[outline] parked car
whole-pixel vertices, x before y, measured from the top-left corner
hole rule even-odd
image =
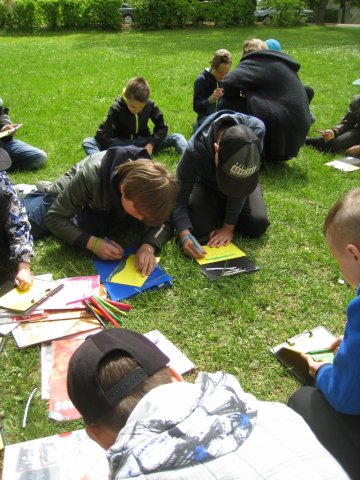
[[[126,24],[131,24],[133,21],[133,8],[129,5],[125,3],[122,3],[121,11],[122,13],[123,18],[123,22]]]
[[[277,12],[276,8],[270,7],[265,7],[263,8],[257,8],[254,13],[257,22],[262,22],[268,24],[272,22],[272,18]],[[294,12],[300,14],[300,18],[305,22],[313,22],[313,10],[306,9],[294,7]]]

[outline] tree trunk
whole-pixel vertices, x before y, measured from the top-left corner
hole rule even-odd
[[[329,0],[320,0],[317,14],[317,24],[322,25],[320,24],[324,24],[325,20],[325,12],[328,1]]]

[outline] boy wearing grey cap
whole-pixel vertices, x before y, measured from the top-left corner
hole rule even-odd
[[[224,110],[213,114],[206,119],[190,139],[178,165],[176,173],[180,188],[173,212],[174,221],[184,252],[191,257],[200,258],[205,256],[197,240],[206,241],[209,246],[222,246],[232,241],[236,231],[247,237],[256,237],[265,232],[269,224],[267,211],[259,184],[260,158],[265,130],[263,122],[257,118],[229,110]]]
[[[236,378],[221,371],[213,374],[201,373],[194,384],[185,382],[174,370],[166,366],[169,360],[152,342],[139,333],[121,328],[106,330],[88,337],[73,355],[69,363],[67,383],[70,399],[83,416],[89,436],[108,451],[110,473],[109,478],[115,480],[130,478],[157,480],[232,480],[239,479],[248,480],[296,478],[337,479],[347,478],[339,465],[319,443],[303,420],[284,404],[257,401],[253,396],[243,391]]]

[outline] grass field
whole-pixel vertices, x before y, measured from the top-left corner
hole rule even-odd
[[[182,255],[174,241],[168,243],[162,252],[161,265],[173,278],[173,288],[136,296],[132,301],[134,308],[125,325],[142,332],[157,328],[181,348],[197,365],[198,370],[227,370],[240,380],[243,386],[261,399],[285,401],[299,385],[268,353],[269,348],[291,336],[318,325],[324,325],[336,334],[342,333],[346,305],[355,293],[349,286],[338,284],[339,270],[327,251],[321,232],[323,219],[332,203],[341,195],[359,184],[359,173],[344,174],[323,165],[333,156],[321,154],[305,146],[296,159],[275,166],[262,173],[261,182],[271,222],[268,232],[258,240],[236,239],[236,243],[260,266],[260,273],[238,276],[211,283],[201,275],[196,264]],[[189,138],[195,116],[192,110],[193,80],[208,63],[214,50],[222,47],[230,49],[237,64],[243,41],[250,36],[279,39],[285,51],[301,62],[300,78],[315,89],[315,96],[311,108],[317,120],[312,129],[329,127],[337,123],[345,112],[351,97],[360,90],[350,83],[360,75],[359,28],[307,27],[294,29],[279,29],[262,27],[221,29],[202,28],[177,31],[104,33],[64,33],[31,35],[0,35],[2,69],[0,95],[9,107],[12,120],[24,124],[18,137],[45,150],[49,157],[47,167],[36,172],[10,174],[14,183],[32,183],[39,179],[53,180],[84,155],[81,146],[82,139],[93,134],[116,96],[130,77],[144,74],[152,89],[152,97],[163,112],[171,132],[180,132]],[[0,391],[0,410],[9,443],[13,443],[81,427],[81,422],[61,424],[50,422],[47,417],[47,405],[36,395],[31,406],[26,429],[21,428],[24,407],[30,391],[40,382],[40,355],[38,347],[18,350],[10,337],[1,356]],[[55,278],[95,273],[88,253],[69,248],[52,237],[36,242],[36,258],[33,264],[34,274],[52,272]],[[174,171],[178,160],[176,155],[163,154],[157,158]]]

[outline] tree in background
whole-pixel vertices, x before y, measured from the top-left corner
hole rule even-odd
[[[345,23],[349,15],[352,6],[360,6],[360,0],[336,0],[336,3],[339,4],[338,19],[336,20],[340,23]],[[326,11],[328,4],[328,0],[309,0],[309,7],[313,9],[316,13],[316,23],[321,25],[321,24],[325,23],[326,19]]]

